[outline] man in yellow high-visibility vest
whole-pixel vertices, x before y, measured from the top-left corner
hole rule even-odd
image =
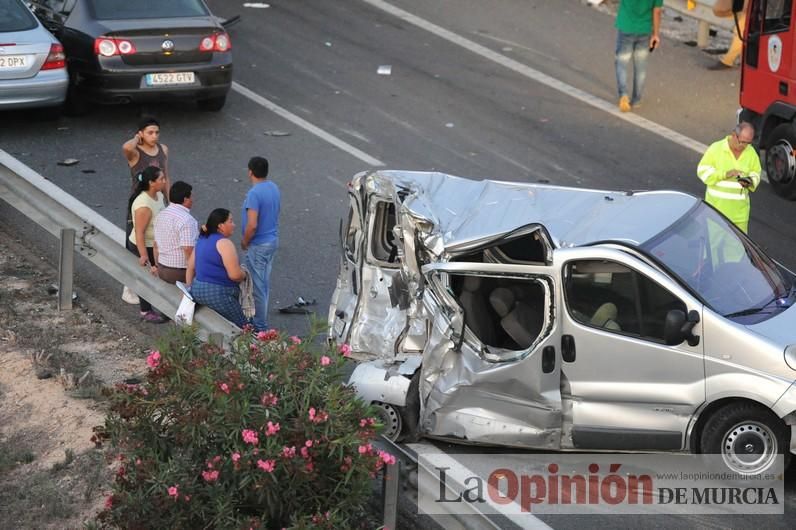
[[[710,145],[700,161],[697,170],[697,175],[706,185],[705,201],[717,209],[747,234],[750,211],[750,203],[749,194],[757,189],[760,182],[761,166],[758,154],[751,145],[755,134],[755,129],[750,123],[742,122],[725,138]]]

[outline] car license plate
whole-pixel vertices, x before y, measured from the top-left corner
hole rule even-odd
[[[27,68],[29,64],[28,60],[28,56],[22,55],[8,55],[4,56],[0,56],[0,70],[11,70],[22,69]]]
[[[341,337],[343,334],[345,327],[346,324],[344,320],[338,318],[338,319],[335,320],[333,327],[334,332],[337,337]]]
[[[149,86],[176,85],[193,84],[195,80],[195,76],[194,72],[178,72],[174,73],[154,73],[146,75],[146,84]]]

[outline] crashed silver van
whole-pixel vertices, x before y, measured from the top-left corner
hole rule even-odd
[[[380,171],[358,174],[349,185],[349,210],[341,225],[342,263],[329,314],[330,340],[348,344],[359,363],[350,380],[363,398],[377,404],[392,439],[423,436],[460,442],[555,450],[676,451],[722,454],[727,467],[745,474],[767,469],[779,454],[796,453],[796,319],[794,274],[772,260],[721,215],[698,198],[679,192],[614,192],[484,180],[475,181],[437,173]]]

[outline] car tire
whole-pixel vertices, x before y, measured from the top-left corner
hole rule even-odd
[[[68,116],[76,117],[88,114],[90,107],[89,102],[82,96],[76,93],[71,86],[67,94],[67,98],[63,107],[63,113]]]
[[[197,101],[198,108],[203,111],[216,112],[220,111],[225,105],[226,101],[226,95],[223,96],[201,100]]]
[[[777,455],[781,454],[784,458],[784,467],[787,468],[790,458],[789,446],[790,440],[790,430],[779,418],[766,408],[755,403],[746,402],[731,404],[719,409],[709,417],[704,427],[700,441],[700,453],[721,455],[725,466],[733,472],[746,475],[763,472],[773,464]]]
[[[784,198],[791,200],[796,200],[796,154],[794,150],[796,146],[796,131],[792,123],[785,123],[775,127],[766,143],[765,164],[766,172],[769,182],[776,193]]]
[[[402,421],[402,427],[401,432],[397,440],[403,442],[416,442],[419,437],[419,425],[420,405],[419,382],[421,370],[418,369],[412,377],[407,392],[406,401],[404,406],[398,408]]]

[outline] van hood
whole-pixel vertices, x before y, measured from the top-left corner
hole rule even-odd
[[[796,303],[789,308],[766,320],[752,325],[747,325],[748,329],[764,337],[776,345],[781,346],[783,350],[788,346],[796,343]]]

